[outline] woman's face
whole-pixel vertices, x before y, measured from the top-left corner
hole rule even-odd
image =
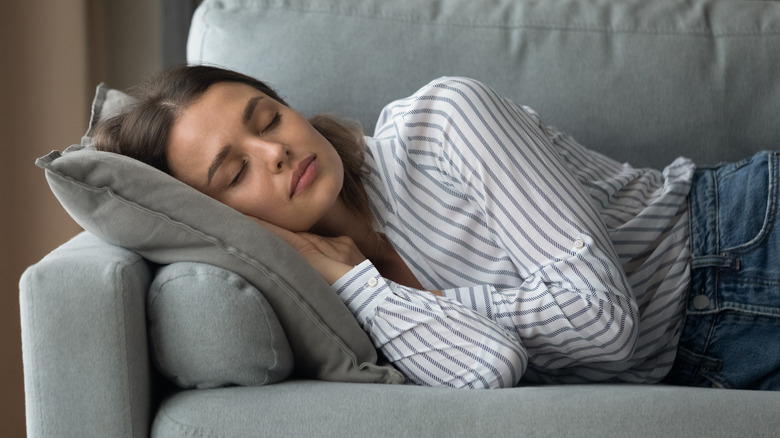
[[[233,82],[213,84],[203,95],[184,110],[172,128],[167,151],[167,159],[172,175],[185,183],[243,213],[269,222],[292,231],[307,231],[332,208],[337,199],[343,184],[343,165],[338,154],[331,144],[301,115],[250,86]]]

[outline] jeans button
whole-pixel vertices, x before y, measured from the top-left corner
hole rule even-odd
[[[709,299],[706,295],[702,294],[694,297],[693,301],[693,305],[695,309],[699,310],[703,310],[709,307],[710,301]]]

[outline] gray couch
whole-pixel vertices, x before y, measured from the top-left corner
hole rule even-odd
[[[153,173],[134,190],[119,176],[148,171],[89,150],[89,138],[83,144],[41,160],[53,191],[86,230],[25,271],[20,284],[28,436],[106,437],[269,436],[780,436],[780,393],[644,385],[523,386],[504,390],[461,391],[397,384],[400,376],[376,355],[344,308],[327,296],[327,287],[283,245],[267,236],[243,235],[243,220]],[[518,102],[535,108],[545,121],[571,134],[585,145],[636,165],[662,167],[680,154],[706,164],[735,159],[780,145],[780,3],[771,1],[569,0],[288,0],[206,0],[195,13],[188,43],[188,61],[226,66],[260,78],[275,86],[290,105],[306,115],[330,111],[359,119],[369,135],[383,104],[410,94],[436,76],[457,75],[477,78]],[[100,87],[95,105],[96,118],[124,105],[122,94]],[[173,191],[175,200],[152,211],[144,196],[162,186]],[[182,198],[196,211],[175,216]],[[243,248],[247,239],[264,243]]]

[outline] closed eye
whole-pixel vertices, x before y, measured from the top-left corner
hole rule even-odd
[[[272,129],[281,119],[281,114],[277,112],[269,124],[263,129],[262,133],[264,133]]]
[[[247,167],[247,162],[248,161],[244,160],[241,167],[236,175],[231,182],[230,181],[229,187],[233,187],[237,185],[240,182],[241,178],[245,172]]]

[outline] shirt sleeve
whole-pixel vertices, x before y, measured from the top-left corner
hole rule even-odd
[[[443,78],[433,82],[393,109],[398,113],[382,115],[386,120],[393,119],[408,148],[438,154],[439,170],[464,197],[477,206],[496,243],[505,249],[520,272],[523,281],[511,286],[479,285],[442,291],[446,296],[458,300],[518,334],[533,363],[550,368],[563,368],[577,363],[626,360],[631,356],[638,336],[639,316],[636,301],[603,221],[581,184],[563,162],[556,150],[555,140],[532,110],[517,105],[477,81],[463,78]]]
[[[515,386],[524,373],[528,355],[516,335],[493,321],[453,300],[399,285],[382,277],[370,261],[366,260],[346,274],[332,286],[379,350],[414,383],[431,386],[446,386],[458,388],[498,388]]]

